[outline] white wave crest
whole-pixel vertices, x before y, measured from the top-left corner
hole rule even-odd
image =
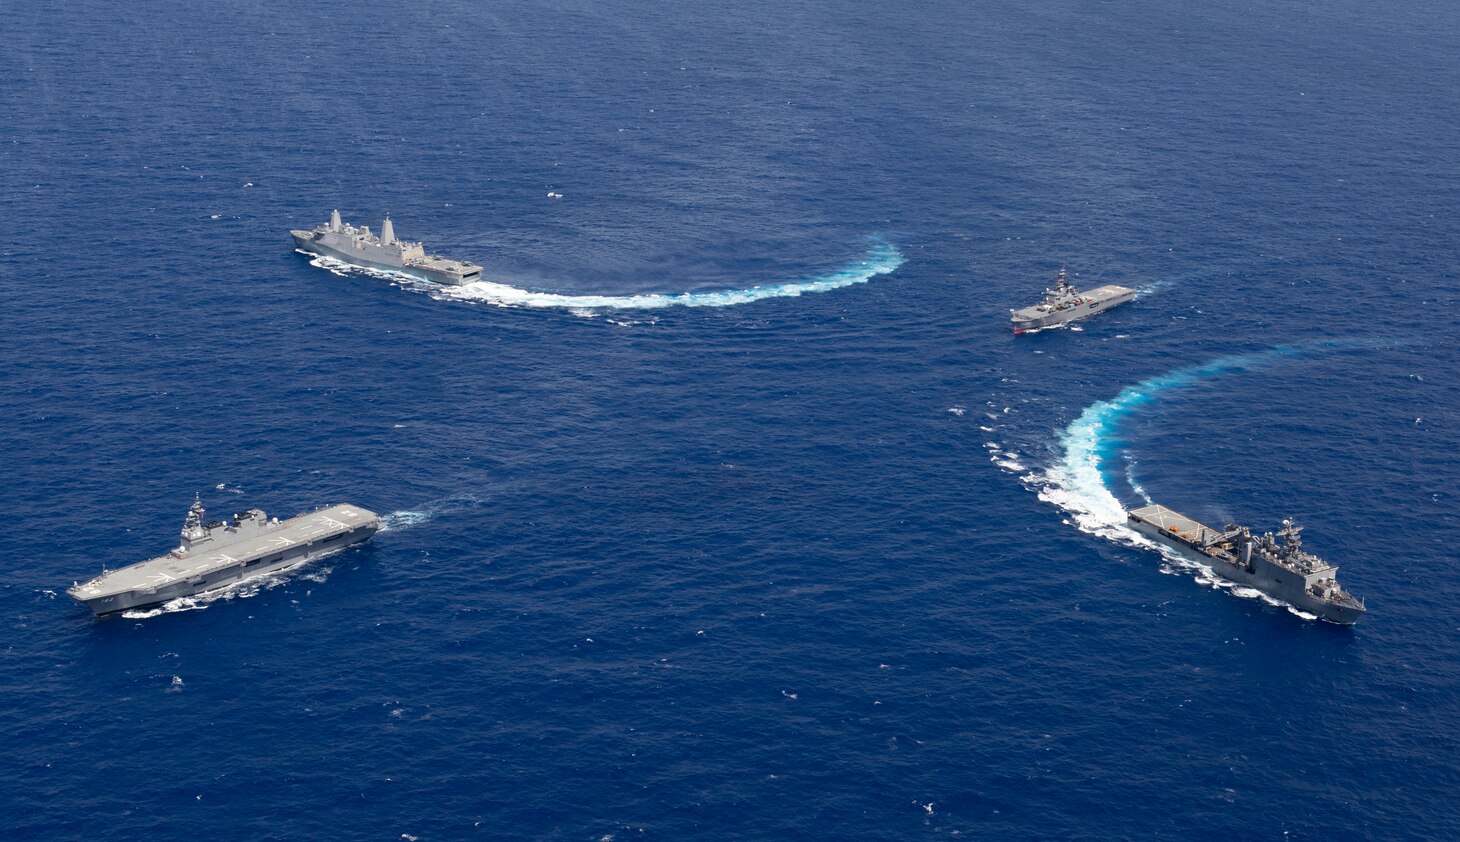
[[[989,452],[990,459],[993,464],[1009,473],[1021,473],[1029,469],[1020,460],[1020,454],[1015,451],[1003,449],[999,444],[992,442],[986,442],[984,446]]]

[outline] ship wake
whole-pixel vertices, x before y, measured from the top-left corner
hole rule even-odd
[[[329,563],[337,554],[355,547],[343,547],[338,550],[318,557],[298,565],[241,580],[207,592],[177,598],[161,604],[121,612],[120,616],[127,619],[147,619],[163,615],[204,609],[215,603],[250,598],[284,584],[298,580],[323,584],[334,569]],[[398,532],[428,522],[441,514],[482,505],[483,499],[472,495],[460,495],[433,501],[413,510],[400,510],[381,516],[381,525],[377,533]]]
[[[1215,376],[1261,364],[1291,351],[1285,348],[1265,352],[1223,358],[1200,366],[1183,369],[1154,377],[1124,388],[1115,397],[1089,405],[1059,434],[1059,458],[1038,478],[1040,498],[1057,506],[1069,514],[1074,524],[1083,531],[1103,537],[1154,546],[1126,525],[1126,509],[1106,480],[1105,463],[1123,448],[1120,429],[1125,419],[1164,392],[1193,386]]]
[[[452,287],[427,282],[399,273],[360,268],[329,258],[311,256],[313,265],[341,275],[354,272],[388,279],[409,290],[426,293],[439,300],[479,302],[501,307],[563,309],[582,316],[593,317],[608,311],[641,311],[680,307],[726,307],[775,298],[797,297],[807,294],[825,292],[864,283],[894,271],[906,261],[895,245],[878,239],[873,239],[871,249],[865,257],[829,274],[780,283],[770,283],[725,290],[670,293],[647,293],[628,295],[576,295],[536,291],[485,280]]]
[[[1258,599],[1311,620],[1313,616],[1251,588],[1234,585],[1217,577],[1212,569],[1138,533],[1127,525],[1126,508],[1110,485],[1107,464],[1123,451],[1122,423],[1133,414],[1168,392],[1195,387],[1222,375],[1247,372],[1296,355],[1374,345],[1365,341],[1335,341],[1278,347],[1247,354],[1227,356],[1199,365],[1159,375],[1122,389],[1115,397],[1091,404],[1058,434],[1056,460],[1048,468],[1023,475],[1020,479],[1044,501],[1053,504],[1068,515],[1068,522],[1082,531],[1127,546],[1158,551],[1164,560],[1163,571],[1173,573],[1184,571],[1193,574],[1199,583],[1227,590],[1240,597]],[[1132,463],[1127,462],[1123,473],[1132,495],[1150,503],[1150,498],[1136,480]]]
[[[162,615],[205,609],[215,603],[255,597],[261,593],[275,588],[297,578],[317,583],[324,583],[334,568],[322,563],[328,561],[337,553],[350,548],[346,547],[292,567],[247,578],[216,589],[189,596],[179,597],[160,604],[121,612],[120,616],[127,619],[148,619]]]
[[[476,495],[458,495],[430,502],[411,510],[399,510],[382,516],[379,534],[396,531],[400,531],[429,522],[441,514],[478,507],[486,502]]]

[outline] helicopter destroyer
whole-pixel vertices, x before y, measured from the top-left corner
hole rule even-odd
[[[444,285],[461,285],[481,279],[482,266],[426,254],[422,243],[396,240],[391,219],[385,218],[380,236],[373,235],[368,226],[355,226],[342,223],[339,211],[334,210],[329,221],[311,230],[290,230],[298,250],[310,254],[337,259],[353,265],[381,270],[400,272]]]
[[[1136,290],[1116,285],[1106,285],[1082,292],[1068,282],[1065,269],[1061,268],[1057,275],[1057,284],[1055,288],[1045,290],[1043,301],[1037,305],[1011,310],[1011,322],[1014,333],[1019,334],[1036,329],[1079,320],[1133,299]]]
[[[166,555],[108,572],[68,589],[67,593],[93,610],[99,616],[155,604],[216,589],[263,574],[280,571],[368,540],[381,526],[378,515],[347,503],[331,506],[281,522],[277,517],[269,520],[261,509],[251,509],[226,521],[204,521],[205,510],[196,496],[181,531],[181,545]]]
[[[1300,535],[1302,528],[1286,518],[1276,536],[1271,533],[1253,536],[1247,527],[1231,524],[1221,532],[1163,506],[1154,504],[1127,512],[1129,520],[1136,530],[1169,546],[1210,568],[1223,579],[1254,588],[1328,621],[1343,625],[1354,625],[1366,612],[1364,602],[1343,589],[1336,580],[1337,567],[1303,550]]]

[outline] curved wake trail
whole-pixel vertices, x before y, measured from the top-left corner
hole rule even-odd
[[[867,258],[829,275],[799,281],[719,291],[672,293],[647,293],[623,296],[569,295],[529,291],[506,285],[485,281],[440,290],[441,297],[483,301],[501,306],[595,310],[609,309],[642,310],[672,307],[718,307],[749,303],[770,298],[795,297],[808,293],[823,292],[866,282],[877,276],[890,273],[906,262],[900,252],[890,243],[877,242]]]
[[[772,298],[797,297],[804,294],[824,292],[867,282],[877,276],[891,273],[906,261],[895,245],[875,239],[867,257],[830,274],[791,282],[760,285],[728,290],[674,293],[646,293],[630,295],[573,295],[533,291],[490,281],[479,281],[455,287],[447,287],[420,281],[398,273],[363,269],[326,258],[317,258],[312,264],[339,274],[351,271],[386,277],[414,290],[426,292],[439,299],[483,302],[504,307],[556,308],[591,314],[607,310],[649,310],[673,307],[722,307],[748,303]]]
[[[1339,340],[1277,347],[1258,352],[1223,357],[1201,365],[1181,369],[1144,380],[1121,390],[1115,397],[1090,405],[1059,434],[1060,456],[1043,474],[1031,473],[1022,478],[1043,500],[1052,503],[1070,515],[1072,522],[1082,531],[1124,544],[1159,550],[1164,558],[1182,568],[1195,570],[1200,583],[1231,588],[1235,595],[1262,599],[1272,605],[1281,606],[1312,620],[1310,616],[1250,588],[1229,585],[1216,579],[1210,570],[1153,542],[1128,527],[1125,507],[1107,483],[1103,463],[1121,448],[1120,428],[1125,419],[1166,392],[1191,387],[1218,376],[1252,370],[1293,356],[1380,345],[1371,340]],[[1134,493],[1151,502],[1144,489],[1135,480],[1133,466],[1128,464],[1124,473]],[[1402,344],[1390,341],[1386,345]]]
[[[1113,398],[1091,404],[1059,434],[1060,458],[1038,480],[1039,496],[1069,513],[1078,527],[1085,531],[1105,537],[1140,540],[1137,533],[1127,528],[1125,508],[1106,482],[1103,462],[1123,444],[1119,436],[1121,424],[1128,416],[1164,393],[1193,386],[1219,375],[1250,370],[1284,358],[1310,352],[1355,347],[1354,342],[1326,342],[1302,345],[1281,346],[1259,352],[1223,357],[1207,363],[1156,376],[1124,388]]]

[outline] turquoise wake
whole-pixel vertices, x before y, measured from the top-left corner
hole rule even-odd
[[[1380,343],[1370,340],[1339,340],[1280,346],[1261,351],[1218,358],[1210,362],[1169,372],[1124,388],[1113,398],[1091,404],[1059,434],[1060,458],[1047,471],[1039,487],[1039,497],[1067,511],[1080,529],[1107,537],[1129,538],[1135,534],[1125,527],[1125,508],[1110,487],[1103,466],[1108,456],[1121,448],[1120,428],[1123,422],[1135,411],[1171,391],[1195,386],[1218,376],[1250,371],[1293,356],[1375,346]]]

